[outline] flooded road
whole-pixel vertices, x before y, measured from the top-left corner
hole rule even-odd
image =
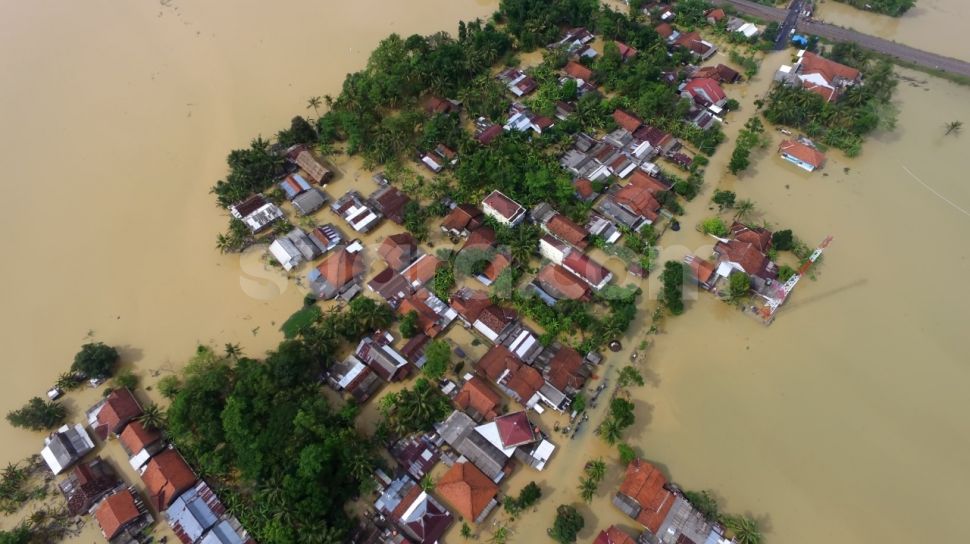
[[[953,37],[962,35],[966,30],[966,22],[970,16],[970,3],[957,0],[918,0],[913,8],[906,12],[902,17],[896,18],[857,9],[849,5],[831,0],[823,0],[818,3],[814,18],[869,34],[909,45],[916,48],[957,58],[967,59],[967,50],[966,43]]]
[[[338,15],[321,2],[296,2],[274,13],[258,2],[166,2],[162,4],[72,3],[51,1],[0,5],[0,67],[8,77],[0,91],[0,114],[6,128],[0,144],[8,206],[0,219],[11,244],[2,274],[4,310],[0,341],[6,349],[0,406],[4,413],[33,395],[42,395],[88,337],[123,346],[124,359],[152,383],[151,370],[172,371],[190,356],[197,342],[240,342],[247,353],[258,354],[278,341],[277,325],[299,305],[301,294],[293,285],[275,281],[257,261],[217,254],[214,236],[226,224],[207,189],[224,171],[224,155],[258,133],[269,136],[304,108],[308,96],[338,92],[344,73],[361,67],[374,44],[389,32],[426,32],[453,28],[456,20],[488,15],[496,6],[476,1],[387,3],[374,0],[342,5]],[[727,511],[764,515],[770,541],[784,543],[958,541],[962,535],[960,490],[970,484],[970,427],[965,418],[970,374],[966,364],[964,312],[970,301],[961,281],[969,273],[970,191],[962,174],[970,134],[943,137],[943,123],[956,119],[970,122],[970,90],[934,79],[926,84],[902,82],[898,94],[901,109],[898,131],[871,139],[857,160],[830,153],[826,170],[809,176],[766,151],[740,180],[729,176],[721,185],[757,202],[765,220],[791,229],[810,245],[834,234],[817,282],[803,281],[770,329],[705,296],[689,304],[686,315],[670,320],[648,354],[649,385],[637,391],[637,432],[629,438],[646,457],[663,465],[687,488],[712,488]],[[578,471],[585,459],[603,455],[612,468],[588,514],[584,541],[595,537],[594,526],[622,520],[608,501],[619,480],[615,454],[591,435],[592,424],[573,443],[558,437],[559,450],[545,473],[521,469],[506,488],[514,492],[535,478],[546,493],[534,518],[515,527],[511,542],[541,542],[557,503],[578,501]],[[690,228],[708,213],[704,195],[689,206],[684,230],[664,235],[665,257],[680,255],[710,243]],[[1,426],[0,461],[12,461],[39,449],[42,435]],[[732,139],[784,54],[771,57],[750,89],[730,88],[746,108],[726,127]],[[709,196],[733,146],[729,141],[711,163],[706,190]],[[919,6],[964,10],[963,2],[921,0]],[[81,410],[98,397],[89,390],[67,402]],[[959,55],[913,40],[912,45]],[[949,43],[941,34],[923,38]]]

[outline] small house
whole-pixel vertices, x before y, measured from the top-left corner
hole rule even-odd
[[[735,83],[741,79],[740,73],[727,66],[720,63],[714,66],[706,66],[696,69],[689,77],[690,79],[699,78],[709,78],[721,83]]]
[[[121,481],[112,467],[100,458],[96,458],[91,462],[80,464],[71,471],[67,478],[60,482],[58,486],[66,501],[68,510],[71,515],[77,516],[89,513],[100,500],[119,486]]]
[[[490,421],[496,418],[501,413],[502,400],[501,396],[489,386],[487,382],[476,376],[471,376],[464,383],[453,400],[457,408],[463,411],[477,422]]]
[[[374,205],[377,211],[398,225],[404,224],[404,214],[406,206],[411,202],[410,197],[393,186],[388,185],[379,189],[370,195],[369,199]]]
[[[102,500],[95,510],[95,517],[106,540],[111,544],[138,542],[138,535],[154,521],[150,512],[138,497],[133,488],[126,488],[116,492]]]
[[[383,382],[372,370],[354,355],[350,355],[342,361],[335,363],[327,372],[328,384],[337,392],[347,392],[356,400],[358,404],[362,404],[381,388]]]
[[[482,201],[482,209],[485,215],[491,217],[500,223],[507,226],[515,226],[522,222],[525,218],[525,208],[505,195],[502,191],[494,190]]]
[[[389,448],[389,452],[398,465],[417,481],[421,481],[425,476],[429,474],[440,458],[440,450],[432,438],[432,433],[418,434],[403,438],[395,443]]]
[[[565,257],[561,263],[563,267],[571,272],[581,279],[597,291],[602,290],[609,282],[613,276],[607,269],[584,254],[575,250],[571,250]]]
[[[311,189],[311,185],[303,177],[298,174],[290,174],[283,179],[278,185],[281,190],[283,191],[287,199],[291,201],[300,194]]]
[[[435,428],[442,441],[448,444],[463,457],[476,467],[491,481],[497,483],[501,481],[511,472],[509,464],[510,456],[506,455],[501,449],[490,443],[486,437],[476,431],[475,423],[468,415],[456,409],[445,421],[436,424]]]
[[[270,245],[268,249],[274,260],[282,266],[284,270],[289,271],[298,266],[303,262],[303,256],[292,240],[286,237],[281,237],[273,241]]]
[[[181,494],[193,487],[198,480],[195,474],[177,450],[170,447],[152,457],[141,470],[140,474],[152,507],[160,511],[167,509]]]
[[[647,461],[640,459],[636,459],[629,464],[619,490],[613,500],[613,504],[630,517],[634,519],[648,530],[651,535],[657,535],[660,527],[666,519],[675,501],[675,494],[667,489],[667,480],[659,470]]]
[[[389,344],[394,338],[387,332],[373,337],[365,337],[359,342],[354,354],[382,379],[389,382],[402,380],[408,376],[411,367],[408,361]]]
[[[114,390],[103,400],[87,411],[88,421],[95,435],[104,440],[109,435],[117,436],[130,421],[142,415],[142,408],[130,390],[126,388],[122,388]]]
[[[409,476],[403,475],[393,480],[380,472],[377,479],[382,485],[381,493],[374,506],[377,511],[397,525],[410,541],[417,544],[436,544],[454,520],[452,514]]]
[[[465,461],[458,461],[437,481],[436,491],[468,521],[477,524],[483,522],[490,512],[498,506],[497,496],[499,489],[497,485],[472,463]]]
[[[778,151],[782,158],[809,172],[822,168],[826,161],[825,155],[812,146],[796,140],[783,140],[779,146]]]
[[[424,286],[433,279],[437,272],[445,264],[435,256],[430,254],[424,254],[417,259],[401,271],[401,275],[405,278],[414,290],[416,290]]]
[[[593,544],[636,544],[636,541],[625,532],[617,526],[613,525],[599,533]]]
[[[140,421],[134,421],[125,427],[120,436],[121,443],[129,458],[129,464],[136,470],[141,469],[147,462],[149,458],[163,449],[164,442],[161,434],[158,430],[145,427]]]
[[[305,145],[300,144],[291,147],[286,151],[286,155],[289,160],[298,166],[317,184],[323,185],[331,181],[334,175],[333,171],[326,167],[316,154]]]
[[[415,311],[418,323],[425,335],[433,339],[443,332],[457,316],[456,312],[427,289],[422,288],[403,300],[398,308],[398,314],[403,316]]]
[[[317,244],[301,229],[296,228],[286,234],[286,239],[290,241],[296,248],[304,260],[310,261],[316,259],[324,253]]]
[[[681,95],[686,98],[692,99],[694,103],[706,108],[712,108],[716,113],[720,113],[722,108],[727,102],[727,96],[716,80],[710,78],[692,78],[685,84]]]
[[[308,216],[320,210],[326,203],[329,199],[324,192],[317,188],[312,188],[300,194],[292,199],[292,204],[294,208],[300,216]]]
[[[377,252],[379,257],[390,267],[395,270],[402,270],[412,263],[418,257],[419,253],[417,242],[413,235],[407,232],[403,232],[390,235],[385,238],[378,247]]]
[[[164,515],[175,534],[183,544],[203,543],[222,544],[245,544],[254,542],[235,518],[228,514],[225,507],[213,490],[203,481],[199,481],[195,486],[181,495],[165,510]]]
[[[532,367],[523,364],[510,349],[502,345],[495,345],[476,363],[476,370],[496,384],[504,393],[524,406],[529,407],[534,406],[539,400],[538,392],[544,382],[540,373]]]
[[[504,83],[513,95],[520,98],[534,92],[538,87],[538,83],[532,78],[517,68],[510,68],[498,74],[498,79]]]
[[[459,237],[464,237],[481,226],[483,215],[482,211],[470,204],[460,204],[453,208],[444,219],[441,225],[442,231],[452,236]]]
[[[374,276],[367,284],[368,289],[377,294],[386,301],[393,308],[397,308],[402,300],[413,294],[414,290],[408,280],[402,275],[390,267],[386,268]]]
[[[440,173],[447,165],[453,165],[457,163],[457,153],[446,145],[439,143],[437,146],[428,152],[421,155],[421,161],[432,173]]]
[[[550,263],[541,268],[534,281],[541,290],[556,300],[564,299],[586,301],[590,300],[590,286],[560,265],[555,263]]]
[[[336,249],[308,274],[309,287],[319,299],[328,300],[347,292],[354,288],[365,272],[363,259],[361,254],[363,247],[358,241],[346,246]]]
[[[45,445],[40,454],[48,466],[55,475],[59,474],[81,459],[85,455],[94,449],[94,442],[88,433],[80,423],[72,426],[64,425],[45,438]]]
[[[340,216],[357,232],[366,233],[378,225],[382,217],[381,213],[377,210],[374,204],[364,199],[358,191],[353,190],[348,192],[331,204],[331,210],[336,214]]]
[[[309,236],[312,242],[320,249],[321,253],[326,253],[343,243],[344,239],[343,235],[335,225],[331,224],[324,224],[313,229],[309,232]]]

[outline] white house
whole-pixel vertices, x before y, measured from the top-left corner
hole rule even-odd
[[[495,190],[482,200],[482,209],[485,214],[493,218],[500,223],[507,226],[515,226],[521,223],[525,218],[526,212],[525,208],[502,193],[501,191]]]
[[[300,251],[292,241],[284,236],[275,240],[269,247],[269,252],[278,263],[287,271],[291,270],[302,262],[303,257]]]

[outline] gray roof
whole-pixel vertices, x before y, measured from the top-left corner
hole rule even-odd
[[[460,442],[454,446],[456,450],[469,460],[487,476],[494,481],[499,482],[504,476],[503,470],[508,461],[508,457],[479,432],[471,432]]]
[[[300,194],[291,201],[293,205],[300,215],[308,215],[322,208],[328,199],[324,193],[317,188],[313,188]]]
[[[246,532],[234,518],[226,519],[220,521],[207,532],[199,542],[199,544],[243,544],[250,540]]]
[[[63,426],[46,440],[45,452],[49,452],[55,462],[59,466],[59,470],[47,460],[52,469],[57,473],[71,465],[93,449],[93,443],[90,437],[81,425]]]
[[[659,542],[666,544],[673,544],[679,541],[681,534],[694,542],[708,542],[712,541],[709,537],[713,534],[718,535],[722,534],[720,527],[709,521],[686,500],[678,494],[666,518],[658,529],[657,535],[660,535]]]
[[[216,510],[225,511],[218,498],[204,482],[200,481],[196,486],[179,496],[166,511],[165,515],[176,534],[183,533],[194,542],[201,538],[204,532],[213,526],[219,519],[221,512],[217,513]]]
[[[302,256],[305,259],[309,261],[322,255],[322,252],[318,246],[303,230],[296,228],[288,233],[285,238],[292,242],[292,243]]]
[[[609,195],[599,201],[594,205],[594,209],[628,228],[636,230],[643,219],[640,215],[631,212],[615,202],[612,195]]]
[[[462,440],[472,432],[476,424],[471,417],[459,410],[455,410],[446,420],[435,425],[436,430],[445,442],[454,447]]]

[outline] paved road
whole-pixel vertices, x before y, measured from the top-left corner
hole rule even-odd
[[[774,47],[777,52],[787,47],[789,42],[788,38],[791,32],[796,27],[801,9],[802,0],[792,0],[788,12],[785,16],[779,30]]]
[[[812,34],[834,41],[853,42],[864,48],[904,61],[954,74],[970,77],[970,62],[928,52],[888,40],[830,24],[805,20],[798,17],[798,11],[802,0],[794,0],[790,10],[777,8],[745,0],[713,0],[714,4],[732,6],[739,11],[766,21],[774,21],[784,24],[779,37],[779,42],[787,42],[787,35],[792,27],[787,26],[794,15],[794,27],[803,33]]]

